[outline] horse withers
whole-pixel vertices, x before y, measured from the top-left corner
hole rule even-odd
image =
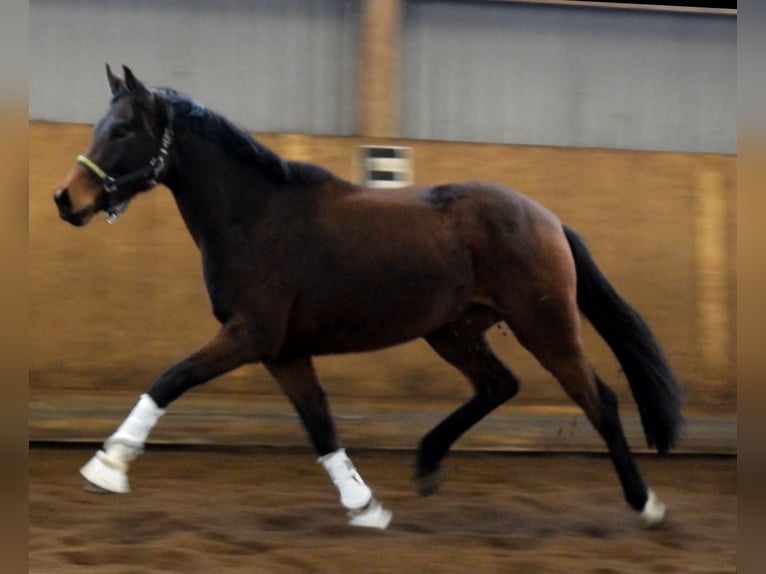
[[[605,440],[628,503],[650,525],[662,522],[666,508],[646,486],[626,442],[614,393],[597,377],[584,351],[581,335],[581,312],[607,342],[624,370],[638,407],[648,444],[663,454],[675,444],[681,424],[682,392],[658,344],[640,315],[617,293],[597,267],[580,237],[548,210],[522,194],[494,184],[475,182],[381,190],[354,185],[315,165],[284,160],[227,119],[172,89],[147,87],[126,67],[121,79],[106,66],[112,97],[107,114],[96,124],[92,142],[53,195],[61,218],[76,226],[86,225],[99,211],[116,221],[134,197],[163,183],[172,193],[187,227],[199,250],[213,312],[222,327],[206,345],[164,371],[150,384],[129,415],[81,471],[91,486],[108,492],[128,492],[127,472],[167,407],[189,389],[247,363],[263,362],[297,410],[321,463],[338,490],[351,524],[386,529],[391,515],[374,496],[340,443],[327,398],[312,365],[312,356],[375,350],[421,337],[470,381],[475,394],[423,437],[417,452],[415,479],[420,494],[434,493],[441,480],[441,461],[463,433],[518,392],[519,381],[489,348],[484,333],[491,326],[504,321],[522,344],[556,378]]]

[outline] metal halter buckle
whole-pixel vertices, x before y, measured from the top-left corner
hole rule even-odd
[[[109,200],[109,205],[105,212],[105,219],[108,224],[112,224],[116,222],[119,217],[125,210],[127,202],[123,202],[119,204],[113,204],[113,198],[119,188],[116,179],[111,176],[107,176],[102,180],[102,185],[106,193]]]
[[[105,219],[106,223],[111,224],[115,223],[117,220],[126,209],[128,204],[128,200],[118,204],[105,210],[106,215]]]
[[[102,185],[105,191],[109,194],[114,194],[118,189],[117,182],[115,178],[110,176],[106,176],[103,180]]]

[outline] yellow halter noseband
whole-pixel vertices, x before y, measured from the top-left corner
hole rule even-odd
[[[76,162],[83,165],[96,175],[102,180],[106,180],[108,176],[104,170],[103,170],[96,164],[85,155],[80,155],[76,158]]]

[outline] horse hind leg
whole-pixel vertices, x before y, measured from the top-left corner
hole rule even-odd
[[[629,448],[618,412],[618,401],[613,391],[598,378],[584,352],[580,334],[580,319],[574,299],[563,295],[554,295],[536,303],[530,298],[524,301],[515,300],[514,310],[506,316],[506,321],[519,340],[560,383],[569,396],[580,406],[593,426],[605,441],[612,461],[621,483],[626,501],[635,510],[641,513],[642,520],[649,526],[659,523],[664,519],[665,507],[646,486]]]
[[[448,325],[425,337],[430,346],[443,358],[458,369],[469,379],[475,390],[474,396],[467,401],[426,434],[421,441],[418,450],[415,475],[416,488],[421,495],[430,495],[437,490],[442,478],[441,462],[454,442],[464,433],[496,408],[517,394],[519,385],[515,376],[494,354],[486,341],[484,333],[489,326],[497,322],[497,318],[485,308],[469,314],[461,320]]]

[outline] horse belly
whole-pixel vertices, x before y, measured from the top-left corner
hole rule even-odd
[[[375,350],[416,339],[461,316],[471,304],[473,288],[470,261],[455,261],[449,266],[434,264],[422,266],[407,266],[398,261],[392,268],[385,264],[348,271],[344,274],[307,283],[297,300],[292,313],[285,343],[286,350],[296,353],[318,355]]]

